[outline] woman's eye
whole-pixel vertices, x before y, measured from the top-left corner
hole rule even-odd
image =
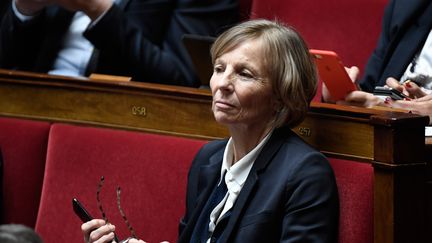
[[[220,66],[215,66],[213,69],[214,72],[217,73],[223,72],[223,68]]]
[[[254,77],[253,76],[252,74],[248,72],[243,71],[238,74],[241,76],[241,77],[250,79]]]

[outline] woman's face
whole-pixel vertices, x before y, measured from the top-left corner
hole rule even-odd
[[[228,125],[267,126],[272,120],[275,113],[274,111],[272,86],[267,73],[265,63],[265,58],[262,53],[262,42],[259,40],[253,40],[242,43],[232,50],[222,55],[215,60],[214,69],[210,82],[213,98],[212,108],[216,121],[222,124]]]

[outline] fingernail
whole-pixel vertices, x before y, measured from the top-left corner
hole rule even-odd
[[[394,101],[392,98],[388,97],[387,97],[384,102],[384,103],[388,105],[392,105]]]
[[[406,82],[405,85],[406,87],[411,88],[412,88],[412,84],[411,86],[410,82]]]

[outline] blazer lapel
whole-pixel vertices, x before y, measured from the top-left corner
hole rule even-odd
[[[264,169],[270,163],[274,156],[280,148],[286,136],[286,132],[288,128],[282,128],[274,131],[271,138],[262,150],[260,154],[257,158],[239,195],[234,205],[228,224],[225,229],[220,239],[220,242],[228,242],[233,231],[242,212],[245,208],[246,204],[251,196],[251,193],[259,179],[260,171]]]
[[[118,0],[117,3],[117,4],[121,10],[124,10],[130,1],[131,0]]]
[[[98,71],[98,67],[99,61],[100,52],[98,49],[94,48],[88,64],[86,69],[85,74],[86,76],[90,76],[93,72],[97,72]],[[115,4],[117,5],[120,10],[124,11],[128,5],[130,1],[131,0],[117,0]]]
[[[385,81],[386,78],[392,76],[397,76],[394,78],[400,78],[408,65],[412,60],[416,53],[420,51],[432,27],[432,5],[427,1],[423,1],[422,3],[416,6],[411,6],[414,4],[407,4],[396,6],[394,8],[399,8],[406,7],[406,10],[397,10],[398,13],[408,12],[412,13],[410,15],[400,16],[400,18],[396,24],[400,26],[400,30],[396,37],[392,42],[389,49],[394,49],[394,51],[389,51],[390,56],[385,57],[388,61],[388,63],[381,78]],[[399,73],[395,73],[396,70],[399,70]],[[412,43],[420,43],[418,45]]]
[[[210,157],[208,164],[200,167],[199,177],[197,183],[198,191],[204,190],[197,199],[196,205],[186,227],[183,232],[178,241],[179,242],[189,242],[190,238],[192,234],[196,223],[208,199],[220,177],[220,173],[223,156],[225,146],[223,149],[219,151]]]

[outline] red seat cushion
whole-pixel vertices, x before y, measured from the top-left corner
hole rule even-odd
[[[2,223],[14,223],[26,225],[30,227],[34,227],[38,210],[44,171],[46,151],[50,124],[46,122],[42,122],[20,119],[5,118],[1,116],[0,121],[0,148],[3,158],[3,172],[2,177],[3,189],[3,204],[2,215],[3,213]]]
[[[116,231],[121,239],[129,236],[126,226],[116,206],[116,185],[121,187],[121,198],[122,206],[132,225],[140,238],[150,242],[159,242],[163,240],[175,242],[178,232],[178,223],[185,209],[185,192],[188,169],[195,154],[206,141],[176,137],[89,127],[56,124],[52,126],[49,139],[47,161],[40,208],[36,227],[36,231],[41,234],[46,242],[57,242],[59,238],[66,242],[82,242],[82,236],[80,228],[81,223],[77,216],[73,214],[71,201],[73,197],[77,197],[88,210],[93,217],[102,218],[98,210],[96,200],[97,185],[101,176],[105,176],[105,182],[101,192],[101,200],[109,220],[116,225]]]
[[[335,159],[329,159],[335,174],[339,193],[340,207],[339,234],[339,242],[344,243],[356,243],[373,242],[373,169],[371,164]]]

